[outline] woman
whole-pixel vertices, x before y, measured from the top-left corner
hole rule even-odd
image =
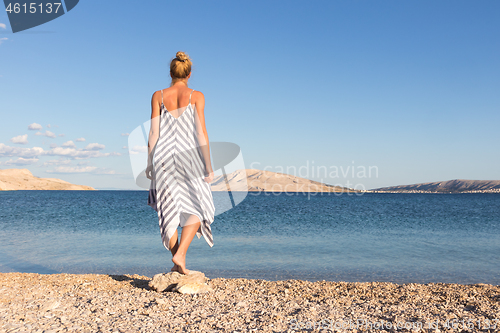
[[[188,80],[191,75],[192,62],[184,52],[177,52],[176,57],[171,61],[170,68],[171,84],[169,88],[157,91],[153,94],[151,104],[151,125],[148,144],[148,167],[145,174],[152,180],[148,204],[158,212],[159,222],[163,244],[167,250],[171,250],[174,267],[170,270],[189,275],[186,265],[186,253],[195,234],[199,238],[203,235],[209,246],[214,246],[210,224],[214,221],[214,207],[210,184],[214,175],[210,159],[208,135],[205,125],[204,108],[205,102],[203,93],[188,88]],[[182,233],[179,241],[177,230],[178,226],[182,226]]]

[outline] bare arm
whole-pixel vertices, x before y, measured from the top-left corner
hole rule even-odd
[[[208,134],[206,129],[204,111],[205,103],[205,99],[203,93],[196,91],[196,95],[195,108],[197,116],[196,119],[196,125],[198,142],[202,152],[203,158],[205,163],[206,173],[205,181],[209,183],[213,180],[213,172],[210,155],[210,151]]]
[[[150,179],[152,179],[152,175],[150,174],[152,171],[152,166],[154,151],[157,141],[159,137],[159,127],[160,113],[159,96],[160,92],[158,91],[153,94],[151,101],[151,125],[149,133],[148,146],[148,159],[146,172],[146,176]]]

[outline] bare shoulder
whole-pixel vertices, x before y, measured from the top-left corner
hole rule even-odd
[[[152,100],[153,100],[157,101],[161,99],[160,94],[161,96],[161,90],[157,90],[159,91],[155,91],[152,96]]]
[[[192,99],[194,103],[199,102],[204,102],[205,100],[204,95],[201,91],[195,90],[194,90],[192,94]]]

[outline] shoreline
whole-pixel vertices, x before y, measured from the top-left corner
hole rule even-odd
[[[471,332],[489,327],[491,332],[500,332],[500,307],[500,285],[437,283],[420,284],[416,283],[399,284],[388,282],[350,282],[287,280],[272,281],[240,278],[233,279],[219,278],[209,279],[208,283],[214,290],[207,293],[194,295],[153,291],[147,286],[152,277],[136,275],[75,274],[0,273],[0,332],[169,332],[175,330],[199,332],[243,331],[276,332],[322,331],[327,332],[359,332],[374,329],[375,325],[382,325],[377,332],[392,331],[400,323],[397,330],[410,331],[410,325],[414,329],[420,325],[424,332],[436,331],[433,324],[443,331],[461,331],[463,324],[475,325]]]
[[[250,190],[248,191],[230,191],[233,193],[248,193],[248,195],[263,194],[275,195],[276,194],[310,194],[332,194],[337,195],[345,194],[349,195],[378,194],[384,193],[391,194],[500,194],[500,190],[488,190],[466,191],[459,191],[455,192],[447,191],[383,191],[367,190],[363,191],[359,190],[345,191],[264,191]],[[149,192],[145,189],[101,189],[97,188],[92,190],[74,189],[76,190],[64,189],[38,189],[34,190],[28,189],[0,189],[0,192],[22,192],[26,191],[33,192],[42,191],[55,192],[59,191],[76,192],[118,192],[122,191],[133,192]],[[228,193],[225,191],[213,190],[212,193]]]

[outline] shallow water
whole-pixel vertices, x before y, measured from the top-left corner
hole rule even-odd
[[[291,279],[345,281],[387,281],[399,283],[418,282],[483,283],[500,284],[500,194],[378,194],[348,195],[262,194],[251,194],[235,208],[216,216],[212,228],[215,245],[211,249],[204,240],[195,238],[188,252],[188,268],[203,271],[209,277],[240,277],[272,280]],[[156,212],[147,205],[147,191],[0,191],[0,271],[5,272],[138,274],[150,276],[171,269],[170,254],[162,245]],[[213,193],[217,208],[221,198],[218,193]]]

